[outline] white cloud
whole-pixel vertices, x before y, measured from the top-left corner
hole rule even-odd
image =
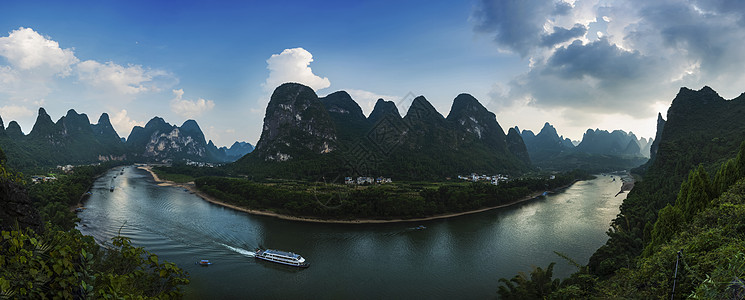
[[[172,75],[167,72],[159,70],[146,69],[139,65],[132,65],[124,66],[111,62],[107,62],[103,64],[92,60],[88,60],[82,62],[77,65],[78,74],[81,81],[91,86],[104,91],[111,91],[121,95],[133,95],[145,92],[156,92],[175,83]]]
[[[9,66],[0,66],[0,93],[8,93],[12,92],[19,83],[18,73]]]
[[[41,35],[32,29],[22,27],[9,33],[8,37],[0,37],[0,56],[4,56],[13,68],[22,71],[30,71],[40,75],[53,75],[66,76],[71,73],[71,66],[79,61],[78,60],[71,49],[62,49],[57,42]]]
[[[170,105],[172,111],[184,117],[191,118],[201,115],[201,114],[214,108],[215,104],[212,100],[206,100],[201,98],[194,100],[183,99],[184,92],[182,88],[177,90],[172,90],[175,97],[171,100]]]
[[[36,32],[30,28],[20,28],[9,33],[8,36],[0,37],[0,63],[5,61],[8,65],[0,65],[0,93],[5,94],[12,102],[34,100],[45,97],[51,92],[55,82],[71,74],[72,66],[78,62],[72,49],[62,49],[57,42]]]
[[[126,109],[122,109],[121,111],[115,113],[110,117],[110,121],[112,125],[116,131],[119,135],[125,137],[129,136],[131,131],[134,126],[144,126],[145,124],[144,122],[140,122],[133,120],[127,115],[128,113]]]
[[[271,91],[283,83],[290,82],[297,82],[309,86],[315,91],[331,86],[328,78],[315,75],[309,65],[313,60],[312,54],[303,48],[284,49],[280,54],[273,54],[267,61],[267,68],[270,72],[269,76],[262,85],[266,91]]]
[[[7,105],[0,107],[0,117],[2,117],[4,122],[8,122],[12,120],[17,120],[23,118],[29,117],[34,115],[34,111],[33,111],[27,107],[23,106],[15,105]]]
[[[32,118],[35,112],[27,107],[18,105],[6,105],[0,107],[0,118],[2,118],[4,124],[2,125],[7,127],[9,122],[14,120],[18,122],[24,119]]]
[[[70,96],[67,92],[74,89],[75,80],[93,88],[98,92],[94,99],[128,100],[145,92],[156,92],[168,89],[177,83],[178,79],[170,73],[137,65],[124,66],[111,62],[102,63],[94,60],[79,61],[72,48],[62,49],[58,42],[29,28],[22,27],[0,38],[0,95],[13,102],[37,103],[54,92],[57,99],[62,95]]]

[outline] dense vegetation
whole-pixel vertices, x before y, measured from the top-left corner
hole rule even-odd
[[[620,207],[620,212],[610,225],[608,242],[594,253],[588,264],[571,278],[581,276],[586,279],[576,284],[564,282],[547,294],[551,298],[670,298],[674,282],[676,286],[675,298],[691,297],[709,299],[742,299],[745,294],[743,264],[745,248],[743,244],[743,198],[745,194],[745,120],[745,95],[729,101],[723,99],[707,86],[698,91],[682,88],[668,111],[668,119],[659,135],[656,155],[645,165],[635,171],[645,173],[642,181],[638,182]],[[531,288],[534,284],[514,286],[514,291]],[[504,293],[504,298],[520,298],[518,293]],[[512,291],[508,286],[501,290]],[[674,278],[677,264],[678,276]]]
[[[162,166],[157,166],[152,168],[152,171],[156,173],[160,179],[167,180],[179,183],[185,183],[193,181],[196,177],[211,176],[227,176],[228,174],[224,168],[210,167],[203,167],[191,166],[181,163],[175,163],[168,167]]]
[[[530,277],[520,274],[511,279],[502,279],[498,293],[503,299],[553,298],[557,299],[599,297],[604,298],[634,298],[645,299],[670,297],[675,286],[675,298],[691,297],[698,299],[743,299],[745,295],[745,143],[743,143],[737,156],[721,164],[712,179],[702,164],[690,171],[686,180],[680,185],[674,202],[660,210],[655,223],[647,228],[648,240],[638,256],[633,256],[630,249],[627,261],[618,266],[599,265],[615,270],[610,274],[594,274],[592,268],[592,259],[589,267],[577,265],[580,270],[564,281],[551,278],[552,264],[545,270],[537,268],[532,271]],[[613,227],[609,234],[613,236]]]
[[[68,174],[62,173],[44,174],[56,176],[57,180],[27,185],[28,192],[29,196],[40,213],[43,222],[48,222],[62,230],[70,230],[74,228],[75,224],[78,220],[75,214],[71,209],[83,200],[87,195],[85,194],[91,187],[98,175],[119,164],[116,163],[106,163],[98,165],[78,166]]]
[[[635,258],[641,254],[646,244],[650,243],[652,231],[658,212],[666,206],[675,203],[681,185],[687,178],[689,171],[700,165],[710,174],[715,174],[720,165],[737,155],[741,141],[745,141],[745,118],[741,118],[745,110],[745,98],[741,97],[728,101],[724,100],[712,90],[706,87],[699,91],[693,91],[683,88],[673,102],[668,113],[668,119],[661,136],[657,155],[643,169],[648,168],[642,182],[638,183],[621,206],[619,215],[612,221],[611,228],[608,232],[609,241],[594,254],[589,262],[590,272],[601,277],[611,276],[618,268],[632,266]]]
[[[329,219],[358,219],[362,218],[377,219],[412,218],[460,212],[511,203],[528,196],[532,193],[550,190],[565,186],[579,179],[586,179],[588,174],[579,171],[558,175],[552,180],[548,176],[517,179],[497,186],[486,183],[429,183],[413,182],[363,186],[352,186],[332,183],[314,182],[280,181],[260,183],[245,179],[218,177],[200,177],[195,180],[196,186],[201,190],[228,203],[252,209],[267,210],[289,215]]]
[[[96,244],[92,237],[82,236],[78,230],[61,231],[49,229],[43,233],[37,233],[30,229],[17,229],[3,232],[0,236],[0,298],[43,299],[51,298],[60,299],[77,299],[98,298],[109,299],[132,298],[136,299],[165,298],[178,298],[181,294],[179,286],[189,283],[186,274],[174,264],[167,262],[160,262],[157,256],[142,249],[131,245],[129,239],[121,236],[115,237],[110,245],[103,247]]]
[[[188,277],[184,271],[172,263],[160,261],[157,256],[131,244],[128,238],[120,236],[113,238],[110,244],[98,245],[92,237],[82,235],[74,226],[77,219],[71,208],[89,188],[96,176],[111,167],[107,165],[77,167],[71,174],[57,174],[58,180],[44,183],[33,184],[22,174],[6,169],[5,156],[0,149],[0,184],[2,188],[3,216],[24,215],[35,215],[41,218],[8,219],[0,221],[0,298],[23,299],[85,299],[92,298],[115,299],[158,299],[181,298],[180,286],[188,284]]]

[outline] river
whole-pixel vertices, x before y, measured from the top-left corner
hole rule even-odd
[[[120,231],[136,244],[180,266],[189,273],[191,282],[185,289],[187,299],[273,298],[278,299],[319,298],[365,299],[394,298],[494,298],[499,285],[498,279],[530,271],[533,265],[544,268],[551,262],[556,262],[554,276],[566,277],[576,269],[552,252],[559,251],[585,264],[593,252],[607,240],[605,233],[626,194],[615,196],[621,185],[618,177],[600,176],[593,180],[578,182],[561,192],[505,208],[445,219],[413,223],[365,224],[329,224],[300,222],[247,214],[209,203],[181,188],[170,186],[159,186],[146,171],[130,166],[120,175],[120,169],[110,171],[95,182],[91,196],[85,203],[78,228],[84,234],[93,236],[100,243],[107,242]],[[306,270],[256,260],[251,256],[256,247],[293,251],[304,256],[312,265]],[[201,259],[208,259],[214,264],[206,268],[194,264]],[[420,224],[427,227],[422,230],[415,229]],[[108,190],[111,184],[115,186],[114,192]]]

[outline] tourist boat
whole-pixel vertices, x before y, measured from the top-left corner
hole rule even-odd
[[[210,260],[201,260],[195,263],[202,266],[208,266],[212,264],[212,263],[208,261]]]
[[[264,250],[260,249],[256,249],[254,257],[258,259],[264,260],[281,264],[299,267],[304,268],[308,267],[309,265],[303,257],[297,254],[291,252],[287,252],[278,250],[268,249]]]

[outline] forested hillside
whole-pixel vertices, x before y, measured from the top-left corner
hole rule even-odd
[[[366,119],[358,104],[345,92],[336,92],[320,99],[311,88],[298,83],[286,83],[276,88],[267,107],[261,137],[254,151],[228,167],[231,171],[256,179],[277,178],[319,181],[350,176],[382,176],[402,180],[426,180],[443,181],[447,178],[469,173],[490,174],[505,173],[520,174],[530,170],[530,162],[521,138],[513,136],[508,140],[494,113],[490,112],[471,95],[461,94],[454,99],[449,115],[444,118],[424,96],[416,97],[402,119],[395,104],[381,99]]]
[[[159,260],[158,256],[131,244],[127,237],[117,236],[104,245],[98,245],[91,236],[84,236],[75,228],[76,216],[70,207],[77,204],[97,175],[111,167],[106,165],[77,167],[71,174],[58,174],[58,180],[34,184],[27,181],[24,175],[7,168],[4,152],[0,149],[0,255],[0,299],[179,299],[182,295],[180,287],[189,283],[188,276],[182,269],[172,263]]]
[[[681,299],[689,297],[696,299],[743,299],[745,295],[745,143],[743,143],[737,156],[720,165],[716,170],[713,177],[701,165],[690,171],[686,180],[680,185],[674,202],[661,209],[656,221],[651,227],[642,253],[634,256],[629,247],[626,261],[620,261],[618,265],[608,266],[606,260],[599,266],[608,273],[598,274],[592,263],[589,268],[558,252],[559,256],[578,268],[578,272],[563,280],[553,278],[553,263],[544,269],[540,267],[534,268],[529,275],[521,273],[511,279],[501,278],[498,293],[503,299],[580,299],[587,298],[610,299]],[[604,247],[627,247],[617,236]],[[615,233],[621,229],[611,228],[608,233]]]
[[[532,297],[583,298],[591,297],[608,298],[670,298],[674,282],[676,286],[675,299],[693,296],[703,299],[741,299],[745,293],[743,282],[745,275],[745,235],[745,142],[745,96],[726,101],[707,86],[698,91],[682,88],[669,108],[667,121],[659,122],[656,144],[656,151],[649,163],[637,170],[646,172],[624,201],[608,232],[609,240],[591,257],[587,266],[577,265],[580,271],[564,281],[551,281],[551,268],[533,270],[529,279],[526,274],[505,280],[499,294],[508,299],[521,299],[520,295]],[[678,267],[678,278],[674,278],[676,263]]]

